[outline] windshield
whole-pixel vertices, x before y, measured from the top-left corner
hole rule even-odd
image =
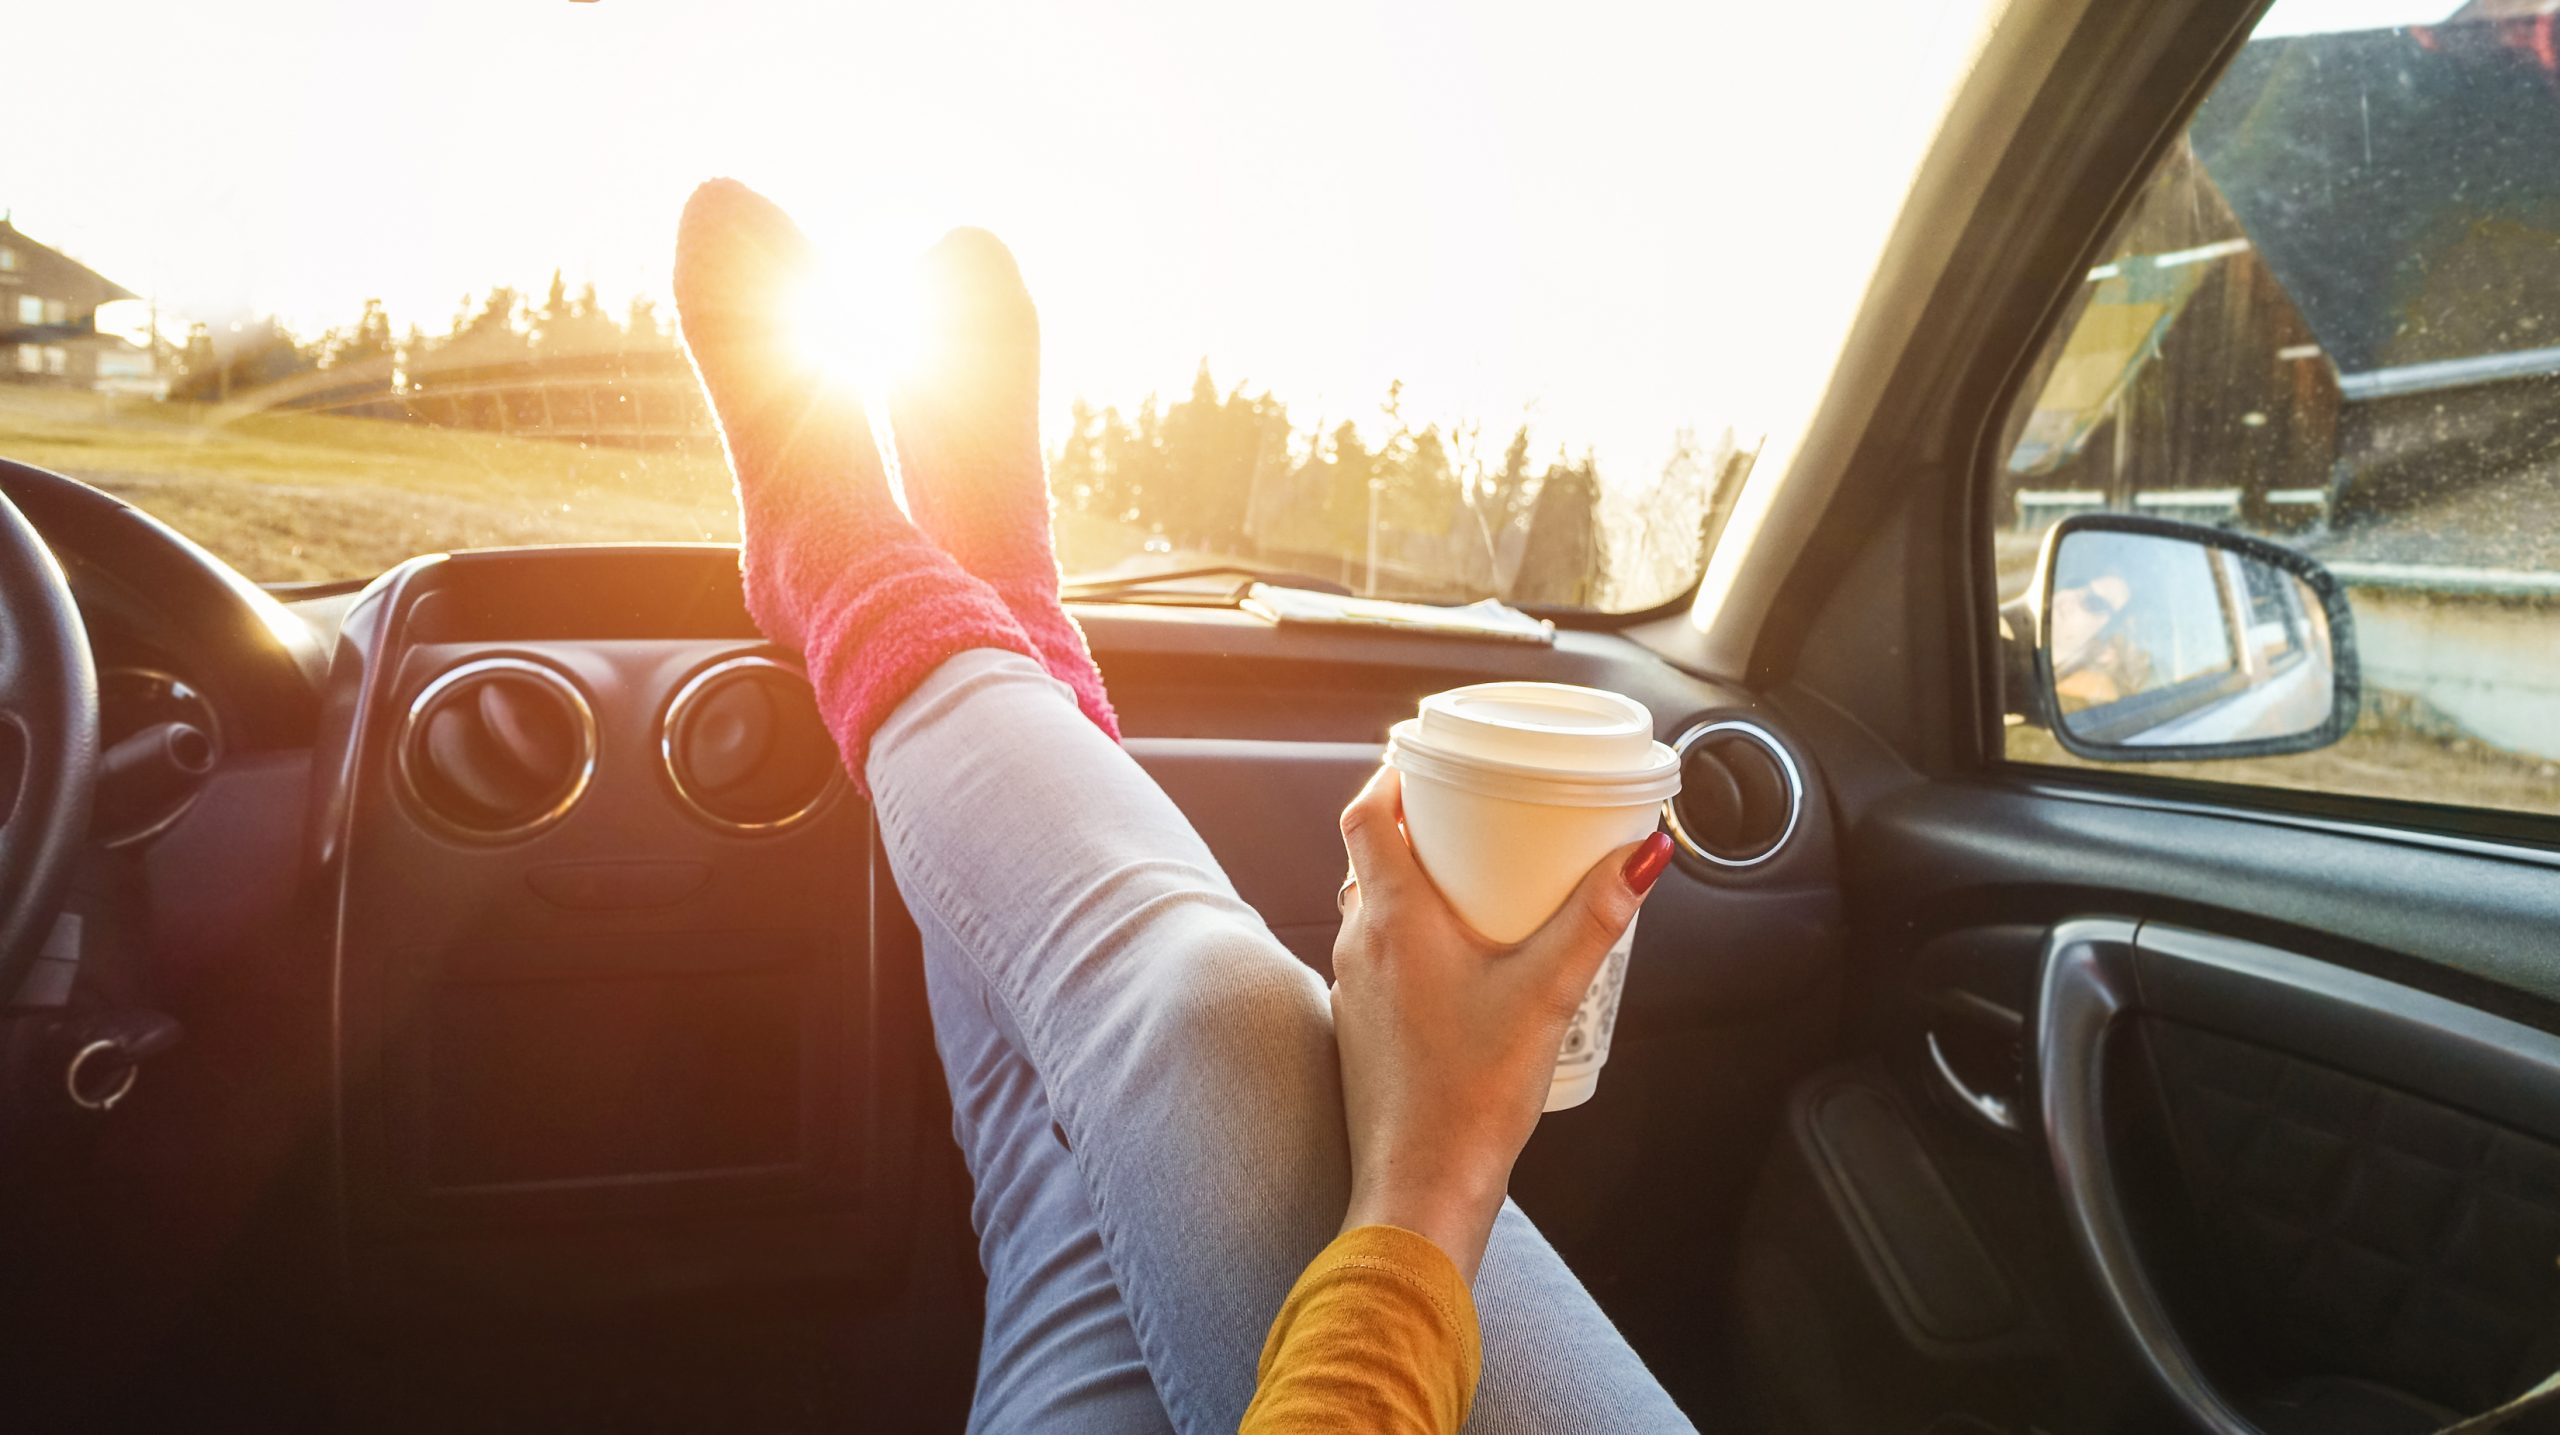
[[[525,543],[736,538],[725,468],[665,300],[675,216],[693,183],[734,173],[794,210],[847,273],[893,276],[944,228],[982,223],[1010,242],[1043,309],[1045,415],[1061,560],[1074,578],[1218,566],[1285,571],[1371,595],[1625,612],[1689,592],[1768,421],[1817,382],[1975,29],[1977,4],[1831,6],[1818,39],[1783,7],[1306,4],[1273,11],[1136,0],[1073,7],[769,5],[707,8],[684,0],[455,0],[411,8],[326,0],[104,6],[43,0],[13,17],[12,108],[49,119],[17,132],[0,186],[0,454],[76,475],[148,508],[260,581],[365,577],[421,551]]]

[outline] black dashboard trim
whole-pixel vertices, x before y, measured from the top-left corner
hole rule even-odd
[[[235,750],[291,748],[309,743],[315,704],[327,672],[327,652],[302,618],[190,539],[141,509],[76,479],[0,458],[0,490],[26,514],[65,569],[97,645],[112,647],[123,637],[148,636],[153,666],[178,664],[236,720],[227,738]],[[110,661],[125,662],[133,655],[116,653]]]

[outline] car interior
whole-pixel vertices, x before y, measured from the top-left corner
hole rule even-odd
[[[2520,1396],[2560,1359],[2560,807],[2232,776],[2337,751],[2404,661],[2346,551],[2157,503],[2091,501],[2011,554],[2019,428],[2165,164],[2201,152],[2275,269],[2281,247],[2212,141],[2207,100],[2269,51],[2250,0],[2019,3],[1998,12],[1917,171],[1816,407],[1762,450],[1692,593],[1632,615],[1553,613],[1545,641],[1305,622],[1109,589],[1074,602],[1136,758],[1173,797],[1288,948],[1327,970],[1343,859],[1336,817],[1422,695],[1495,679],[1578,683],[1638,698],[1683,759],[1674,865],[1646,905],[1600,1095],[1541,1122],[1512,1191],[1701,1429],[1827,1432],[2431,1432]],[[0,983],[15,992],[0,1036],[0,1423],[16,1428],[955,1430],[966,1422],[984,1292],[910,921],[796,664],[748,621],[729,544],[560,544],[425,553],[355,582],[258,585],[145,508],[10,454],[0,433]],[[2475,24],[2550,36],[2548,8],[2486,6]],[[2498,609],[2549,624],[2550,586]],[[2514,651],[2552,672],[2554,627]],[[2152,638],[2115,623],[2154,598]]]

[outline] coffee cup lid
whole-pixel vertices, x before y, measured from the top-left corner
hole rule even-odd
[[[1603,690],[1553,683],[1498,682],[1455,689],[1424,698],[1418,715],[1392,728],[1386,761],[1398,770],[1500,798],[1572,806],[1614,806],[1661,801],[1678,793],[1680,759],[1654,736],[1651,712],[1631,698]]]

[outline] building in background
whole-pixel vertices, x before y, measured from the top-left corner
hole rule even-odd
[[[2008,435],[2005,532],[1994,544],[2004,592],[2022,591],[2042,532],[2074,511],[2129,510],[2240,528],[2295,544],[2319,559],[2352,590],[2368,712],[2427,735],[2488,744],[2560,765],[2560,736],[2547,719],[2560,694],[2551,633],[2560,608],[2560,0],[2477,0],[2438,24],[2269,38],[2246,45],[2128,216],[2115,258],[2087,273],[2063,345],[2048,348]]]
[[[100,305],[139,297],[75,260],[24,235],[6,218],[0,218],[0,382],[156,397],[166,390],[151,350],[98,329],[96,319]]]

